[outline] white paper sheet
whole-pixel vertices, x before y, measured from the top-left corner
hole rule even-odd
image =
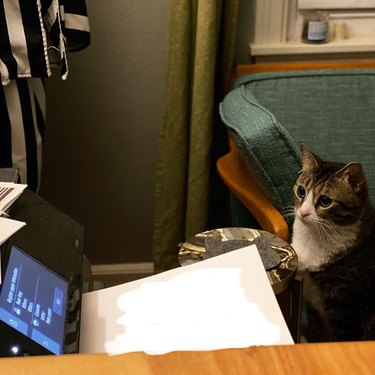
[[[106,352],[112,354],[141,351],[151,354],[160,354],[180,350],[210,350],[246,347],[258,345],[294,344],[284,320],[255,245],[247,247],[191,265],[179,268],[146,278],[118,286],[84,294],[82,304],[80,353],[95,353]]]
[[[18,184],[6,182],[0,182],[0,215],[5,213],[5,212],[11,205],[20,195],[27,186],[26,184]]]
[[[23,222],[16,220],[10,219],[8,218],[0,217],[0,245],[4,242],[26,224],[27,223]]]

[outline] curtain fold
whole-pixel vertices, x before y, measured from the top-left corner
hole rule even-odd
[[[153,244],[155,271],[159,272],[178,266],[178,244],[191,236],[209,228],[210,191],[212,156],[211,148],[214,128],[213,123],[216,117],[218,92],[222,92],[224,84],[227,80],[232,66],[238,7],[238,1],[169,0],[168,65],[167,69],[165,106],[159,134],[158,155],[156,173]]]

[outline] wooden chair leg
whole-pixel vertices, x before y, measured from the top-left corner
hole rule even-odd
[[[303,278],[299,276],[295,276],[291,281],[288,289],[276,295],[276,297],[285,320],[293,339],[295,343],[299,343],[301,338],[301,324],[302,302]]]
[[[291,282],[290,289],[291,304],[290,313],[290,331],[295,342],[299,343],[301,339],[301,322],[303,290],[303,278],[300,276],[295,276]]]

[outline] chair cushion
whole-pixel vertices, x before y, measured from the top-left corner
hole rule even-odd
[[[226,96],[220,107],[220,114],[222,119],[227,126],[234,140],[251,171],[258,185],[272,203],[281,213],[285,217],[289,206],[293,205],[293,186],[301,166],[301,157],[298,144],[293,139],[286,129],[278,122],[273,114],[258,103],[255,97],[247,90],[245,85],[241,85]]]
[[[346,162],[356,161],[362,163],[370,188],[370,197],[375,203],[375,71],[370,69],[324,70],[263,73],[240,76],[231,90],[220,105],[220,115],[229,130],[260,188],[287,220],[290,206],[293,205],[293,186],[301,167],[300,142],[306,143],[311,150],[326,160]]]

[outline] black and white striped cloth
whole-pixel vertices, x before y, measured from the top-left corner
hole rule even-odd
[[[3,168],[13,167],[19,169],[20,182],[27,183],[30,189],[37,191],[39,185],[41,172],[42,150],[42,142],[44,137],[46,104],[43,80],[40,78],[22,78],[18,79],[13,79],[5,86],[0,87],[0,167]]]
[[[85,1],[79,0],[0,0],[0,74],[3,85],[8,83],[10,79],[33,77],[47,77],[51,75],[51,65],[50,56],[52,51],[57,52],[60,59],[63,79],[67,74],[67,50],[76,51],[86,47],[90,42],[89,25]]]
[[[0,76],[2,84],[0,88],[0,167],[14,167],[19,169],[21,182],[26,183],[32,190],[37,191],[40,181],[42,154],[42,147],[45,125],[45,93],[43,79],[49,77],[52,73],[51,67],[56,61],[60,64],[62,78],[66,80],[68,73],[68,52],[81,50],[90,44],[90,31],[85,0],[0,0]]]

